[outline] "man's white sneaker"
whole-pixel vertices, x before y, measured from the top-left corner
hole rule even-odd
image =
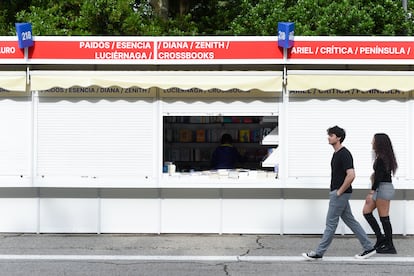
[[[355,255],[355,258],[360,259],[366,259],[376,254],[376,250],[374,247],[373,249],[367,250],[359,254]]]
[[[320,260],[322,259],[322,255],[316,254],[316,252],[312,251],[308,252],[310,253],[302,253],[302,255],[305,259],[310,260]]]

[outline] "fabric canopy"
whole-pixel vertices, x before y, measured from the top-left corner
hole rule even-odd
[[[344,90],[358,89],[356,90],[366,91],[374,89],[382,91],[396,90],[403,91],[409,91],[414,90],[414,72],[390,71],[386,72],[374,71],[295,71],[288,71],[287,84],[288,91],[299,91],[312,89],[325,90],[333,89]]]
[[[282,91],[282,72],[256,71],[155,71],[136,71],[132,72],[118,71],[30,71],[31,85],[31,90],[46,90],[55,87],[67,88],[75,86],[84,87],[94,86],[107,87],[118,86],[123,88],[134,87],[146,88],[156,87],[164,89],[175,88],[186,89],[197,88],[205,90],[211,89],[230,90],[230,89],[251,90],[256,89],[261,91],[272,92]]]
[[[25,92],[26,90],[26,72],[18,71],[12,72],[14,71],[8,71],[6,72],[0,72],[0,88],[10,91],[18,91]]]

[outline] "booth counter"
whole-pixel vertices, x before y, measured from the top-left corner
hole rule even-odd
[[[391,210],[395,234],[414,234],[414,223],[408,215],[414,210],[414,150],[410,138],[414,133],[414,75],[411,70],[414,53],[412,38],[334,37],[296,37],[294,46],[285,54],[277,45],[276,37],[36,37],[34,46],[25,51],[17,49],[17,41],[8,37],[0,37],[0,47],[10,47],[0,54],[0,202],[1,232],[69,233],[256,233],[279,234],[318,234],[323,232],[327,205],[332,149],[327,142],[326,128],[338,124],[347,130],[347,137],[344,144],[353,153],[357,177],[354,182],[354,194],[351,203],[354,213],[369,234],[370,229],[360,213],[369,185],[369,177],[372,171],[371,139],[375,132],[387,132],[391,137],[400,167],[393,181],[397,191]],[[235,146],[245,155],[245,162],[233,170],[213,170],[208,159],[222,132],[231,132],[236,141]],[[176,165],[176,171],[168,174],[164,167],[167,163]],[[351,231],[341,224],[337,232],[347,234]]]

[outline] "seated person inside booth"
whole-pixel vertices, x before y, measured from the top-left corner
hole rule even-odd
[[[222,135],[221,140],[221,144],[214,151],[212,155],[212,165],[213,169],[234,169],[237,162],[242,162],[242,158],[240,154],[237,149],[233,145],[233,140],[231,135],[226,133]]]

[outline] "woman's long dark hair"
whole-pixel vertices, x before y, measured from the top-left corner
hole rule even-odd
[[[375,151],[376,157],[377,157],[381,158],[384,162],[387,170],[390,170],[394,176],[398,167],[398,166],[391,141],[388,135],[384,133],[376,133],[374,136],[373,150]]]

